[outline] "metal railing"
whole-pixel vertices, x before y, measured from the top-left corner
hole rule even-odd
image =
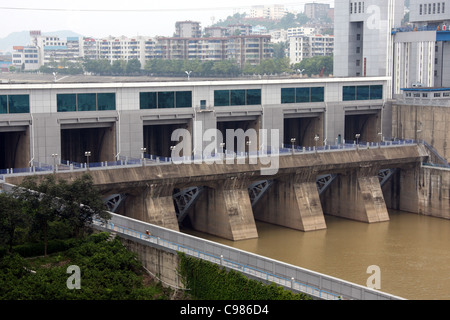
[[[86,170],[104,170],[121,167],[153,166],[158,165],[167,165],[179,163],[225,161],[234,159],[243,161],[252,157],[279,156],[296,155],[319,152],[331,152],[355,150],[363,149],[397,147],[417,144],[417,141],[409,139],[410,140],[400,140],[384,141],[380,143],[372,142],[358,142],[354,141],[351,143],[346,142],[339,144],[314,147],[294,147],[286,145],[279,149],[271,149],[260,151],[236,153],[225,150],[225,153],[218,153],[207,155],[199,154],[186,157],[163,157],[146,154],[143,159],[139,159],[130,157],[122,157],[117,161],[94,162],[89,164],[69,161],[62,161],[55,165],[36,163],[29,167],[23,168],[16,168],[0,169],[0,180],[3,180],[5,175],[25,175],[39,173],[44,173]]]
[[[242,273],[263,282],[271,282],[297,292],[301,292],[316,298],[328,300],[341,300],[345,299],[364,300],[403,300],[403,298],[392,295],[376,290],[339,279],[248,252],[172,230],[130,218],[111,213],[112,219],[106,223],[100,220],[94,220],[94,227],[104,231],[112,231],[120,234],[125,238],[139,242],[145,245],[156,246],[164,250],[175,252],[182,252],[189,256],[208,261]]]

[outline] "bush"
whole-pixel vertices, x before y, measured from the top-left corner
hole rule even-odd
[[[184,253],[179,253],[180,261],[180,267],[179,271],[184,281],[185,286],[190,289],[193,296],[199,299],[220,300],[310,300],[311,298],[305,294],[299,293],[295,294],[290,291],[278,286],[274,284],[266,285],[259,281],[250,279],[240,273],[233,270],[229,271],[215,264],[205,261],[186,256]]]

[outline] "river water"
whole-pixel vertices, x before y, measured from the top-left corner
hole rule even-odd
[[[256,221],[259,238],[234,242],[191,230],[181,230],[196,236],[298,266],[365,286],[373,271],[368,272],[368,266],[379,266],[380,276],[380,290],[398,296],[412,300],[450,300],[450,220],[437,218],[392,210],[389,210],[390,221],[381,223],[369,224],[326,215],[327,230],[304,232]]]

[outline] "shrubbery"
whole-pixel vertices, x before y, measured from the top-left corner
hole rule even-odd
[[[239,273],[232,270],[228,271],[224,268],[209,262],[189,257],[182,253],[179,253],[180,260],[179,264],[180,266],[179,271],[185,282],[185,286],[191,290],[190,292],[195,298],[213,300],[310,300],[310,297],[302,293],[295,294],[274,284],[266,285],[258,281],[250,279]]]
[[[116,300],[169,299],[167,295],[161,286],[144,287],[143,281],[142,267],[135,254],[127,250],[118,239],[107,241],[108,233],[101,233],[90,236],[84,240],[64,240],[60,245],[69,249],[46,259],[40,258],[28,260],[21,257],[18,253],[5,255],[0,261],[0,300]],[[71,274],[66,272],[69,265],[77,265],[80,269],[80,289],[68,289],[67,281]]]

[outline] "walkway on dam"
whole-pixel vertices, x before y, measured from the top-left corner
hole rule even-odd
[[[349,282],[302,268],[230,247],[165,228],[112,213],[112,219],[105,223],[99,220],[94,221],[93,227],[102,231],[114,232],[122,237],[146,246],[150,246],[173,253],[182,252],[189,256],[207,261],[241,273],[249,277],[265,283],[273,283],[295,292],[302,292],[316,299],[327,300],[404,300],[403,298]],[[150,234],[146,234],[148,229]]]
[[[117,161],[110,161],[90,163],[88,156],[85,163],[80,163],[61,160],[56,156],[53,164],[35,162],[31,163],[29,167],[23,168],[12,168],[0,169],[0,180],[4,180],[6,176],[36,173],[43,173],[43,174],[55,172],[80,171],[93,170],[105,170],[141,166],[152,166],[169,165],[178,162],[188,163],[189,161],[196,162],[210,162],[224,160],[231,156],[237,161],[247,159],[249,157],[261,157],[267,155],[276,155],[283,156],[319,153],[346,151],[363,149],[384,148],[412,145],[420,143],[414,140],[397,140],[393,141],[385,141],[381,143],[369,143],[329,145],[318,147],[299,147],[283,148],[275,151],[263,153],[258,151],[254,153],[232,154],[228,153],[224,154],[218,154],[204,157],[200,155],[188,157],[180,158],[161,157],[156,155],[143,154],[141,159],[121,156]]]

